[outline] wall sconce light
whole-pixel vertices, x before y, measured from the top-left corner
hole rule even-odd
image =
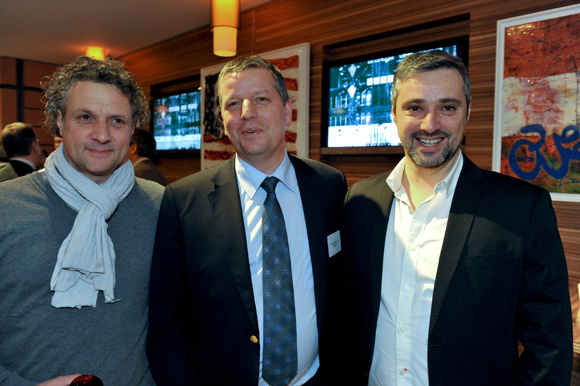
[[[99,60],[104,60],[105,58],[105,47],[87,46],[85,52],[86,56],[92,57]]]
[[[216,56],[229,57],[236,55],[237,43],[237,35],[239,28],[240,6],[240,0],[211,0],[211,25],[214,38],[214,46],[213,51]]]

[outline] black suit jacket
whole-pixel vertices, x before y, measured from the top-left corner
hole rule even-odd
[[[150,320],[147,352],[153,376],[158,385],[258,385],[260,351],[259,343],[253,343],[251,338],[259,335],[238,184],[232,159],[217,167],[192,175],[168,186],[161,207],[153,259],[150,293]],[[341,210],[346,189],[346,182],[343,174],[324,164],[290,156],[295,169],[303,205],[312,261],[319,340],[324,340],[324,331],[321,327],[324,314],[327,279],[330,261],[326,237],[340,229]],[[320,347],[321,369],[325,361]]]
[[[566,263],[549,194],[544,190],[522,181],[478,168],[465,156],[464,163],[453,199],[435,281],[429,329],[428,362],[430,385],[570,385],[572,354],[571,313]],[[352,361],[356,370],[358,383],[367,384],[375,344],[394,344],[394,342],[374,342],[380,302],[386,231],[394,193],[385,182],[390,173],[383,173],[354,185],[347,194],[345,209],[344,241],[348,287],[352,299],[350,313],[354,318],[351,328],[355,338]],[[526,348],[519,358],[517,340]]]
[[[34,172],[34,169],[24,162],[16,160],[10,160],[9,162],[4,164],[0,165],[0,182],[12,179],[26,175]]]
[[[152,181],[156,182],[164,186],[167,186],[167,181],[160,169],[156,166],[154,162],[147,158],[134,165],[134,170],[135,176]]]

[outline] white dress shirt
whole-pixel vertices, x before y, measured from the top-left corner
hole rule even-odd
[[[429,327],[434,285],[449,213],[455,189],[464,162],[460,151],[454,165],[448,174],[442,181],[435,185],[433,194],[417,206],[414,213],[407,193],[402,185],[402,179],[405,167],[405,157],[396,167],[386,180],[394,195],[386,234],[380,304],[373,358],[369,380],[370,386],[417,386],[429,384],[427,355]]]
[[[301,385],[314,376],[319,367],[318,338],[313,274],[306,226],[302,202],[295,171],[287,153],[281,164],[271,175],[265,174],[242,160],[236,155],[235,166],[243,214],[254,297],[258,320],[260,342],[264,342],[263,329],[263,296],[262,273],[262,207],[267,194],[260,186],[266,177],[273,176],[280,180],[276,187],[276,194],[284,217],[288,238],[291,262],[295,303],[297,340],[298,374],[289,385]],[[262,378],[263,345],[260,345],[260,363],[259,386],[268,386]]]

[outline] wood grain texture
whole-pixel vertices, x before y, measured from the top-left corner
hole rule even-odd
[[[310,0],[275,0],[242,13],[237,55],[252,55],[306,42],[311,43],[310,110],[310,157],[328,163],[344,172],[350,184],[394,167],[400,156],[320,156],[322,76],[323,61],[331,58],[346,57],[435,40],[435,38],[457,36],[456,26],[449,28],[449,18],[466,18],[458,28],[469,33],[469,70],[472,80],[472,93],[473,101],[471,118],[467,128],[464,151],[478,166],[491,170],[492,160],[495,83],[496,29],[498,20],[574,4],[576,0],[555,1],[551,0],[467,0],[463,2],[452,2],[441,0],[421,0],[410,3],[404,0],[387,0],[379,2],[371,0],[314,1]],[[127,65],[148,92],[152,85],[200,74],[200,68],[224,62],[228,59],[215,57],[212,52],[212,35],[209,25],[124,56]],[[554,205],[570,269],[571,283],[580,282],[580,204],[555,202]],[[167,177],[170,170],[172,178],[180,178],[193,171],[194,163],[189,164],[177,159],[163,159],[159,164]],[[420,28],[425,25],[433,25],[428,34]],[[354,47],[344,43],[357,41]]]

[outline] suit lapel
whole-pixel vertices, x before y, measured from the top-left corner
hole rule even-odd
[[[394,194],[385,181],[381,180],[376,193],[377,195],[376,201],[379,206],[379,211],[375,212],[374,218],[368,220],[372,226],[372,231],[370,256],[371,262],[370,266],[371,270],[370,274],[371,280],[373,298],[372,301],[374,317],[377,321],[380,305],[384,256],[384,251],[386,239],[386,233]]]
[[[214,220],[212,223],[221,225],[219,231],[223,232],[222,254],[228,261],[232,275],[251,322],[258,335],[258,324],[248,257],[244,223],[237,180],[235,174],[234,157],[223,164],[219,169],[212,180],[215,184],[215,190],[207,195],[210,203]]]
[[[481,170],[476,166],[464,155],[464,164],[458,181],[450,211],[444,239],[441,251],[435,282],[429,329],[429,334],[432,332],[449,286],[465,244],[482,194],[482,188],[477,186],[477,182],[481,179]]]

